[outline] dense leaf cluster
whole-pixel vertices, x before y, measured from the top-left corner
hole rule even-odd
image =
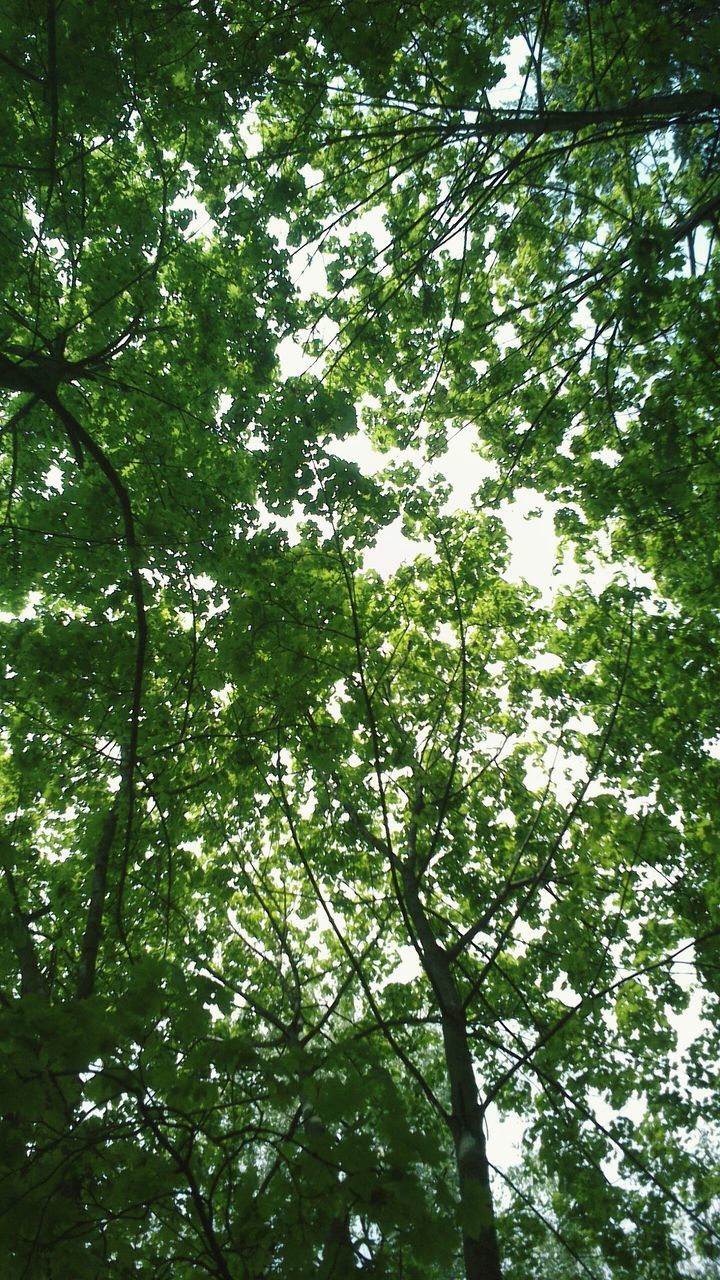
[[[129,0],[124,4],[8,1],[0,19],[0,392],[3,697],[0,724],[0,1271],[11,1280],[404,1278],[666,1280],[715,1275],[720,1241],[717,1153],[718,841],[718,265],[719,21],[709,4],[438,2]],[[545,596],[511,572],[506,503],[528,489],[549,506],[573,574]],[[436,464],[461,432],[478,449],[472,507],[457,512]],[[367,567],[379,533],[401,526],[417,552],[385,577]],[[289,374],[278,354],[289,337],[305,350],[304,372]],[[522,1134],[512,1160],[502,1149],[502,1120]],[[364,467],[370,442],[387,458]]]

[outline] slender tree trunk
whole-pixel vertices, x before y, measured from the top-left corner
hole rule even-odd
[[[451,1094],[453,1135],[460,1194],[464,1256],[466,1280],[501,1280],[501,1268],[482,1116],[464,1015],[461,1007],[442,1014],[443,1039]]]
[[[454,1142],[461,1207],[461,1222],[466,1280],[502,1280],[501,1268],[481,1109],[469,1041],[466,1016],[447,952],[439,946],[421,901],[414,872],[406,864],[402,878],[406,906],[418,939],[423,967],[432,986],[440,1009],[445,1058],[451,1097],[450,1125]]]

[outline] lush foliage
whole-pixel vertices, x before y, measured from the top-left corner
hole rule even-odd
[[[253,3],[129,0],[123,5],[9,2],[1,15],[0,357],[4,695],[0,744],[1,1272],[11,1279],[344,1277],[665,1280],[718,1274],[717,1101],[712,1095],[720,906],[715,815],[720,779],[717,384],[719,21],[706,3],[463,4]],[[528,489],[549,503],[575,575],[547,596],[510,574],[506,500]],[[476,441],[478,478],[471,510],[454,512],[437,464],[460,432]],[[400,521],[418,553],[389,576],[366,567],[380,530]],[[306,345],[305,373],[287,376],[276,353],[285,337]],[[513,1164],[497,1137],[504,1117],[522,1125]],[[386,455],[376,471],[359,466],[369,442]],[[503,82],[508,54],[521,67],[515,89]]]

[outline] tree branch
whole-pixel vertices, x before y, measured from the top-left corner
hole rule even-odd
[[[102,923],[107,890],[107,877],[109,858],[117,825],[118,813],[117,804],[108,813],[103,826],[94,862],[90,899],[85,930],[82,943],[80,962],[76,986],[77,999],[87,999],[94,991],[97,958],[102,935]]]

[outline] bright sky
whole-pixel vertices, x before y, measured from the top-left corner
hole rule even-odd
[[[524,489],[511,501],[504,502],[499,511],[510,537],[510,562],[508,576],[514,580],[523,578],[541,591],[544,604],[549,602],[560,587],[571,585],[578,579],[578,570],[571,557],[560,555],[553,522],[553,506],[537,493]],[[335,453],[357,463],[367,475],[386,467],[391,460],[412,459],[428,479],[439,474],[449,482],[452,492],[446,510],[470,510],[472,497],[483,480],[494,473],[492,466],[484,461],[476,451],[474,428],[470,425],[451,436],[445,453],[429,464],[415,451],[381,453],[375,450],[361,426],[357,434],[332,445]],[[366,565],[387,578],[421,549],[403,535],[399,520],[381,532],[374,549],[366,558]],[[317,357],[306,356],[300,344],[287,337],[278,346],[283,378],[311,372],[317,376],[322,371]],[[294,260],[294,276],[303,294],[324,289],[324,272],[319,254],[311,262],[298,256]],[[379,215],[364,218],[365,230],[371,226],[379,243],[386,237]],[[595,586],[603,586],[613,573],[598,564]],[[275,226],[275,233],[282,244],[285,228],[279,221]],[[290,520],[283,523],[292,534],[296,521]]]

